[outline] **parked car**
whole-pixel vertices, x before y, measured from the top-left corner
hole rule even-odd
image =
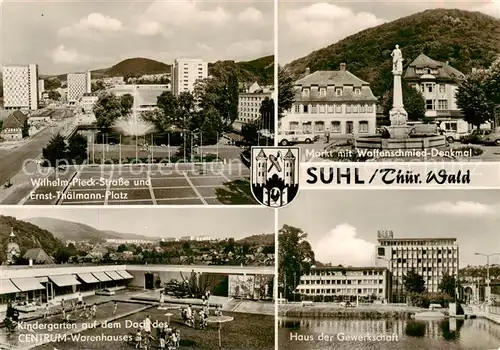
[[[278,144],[282,146],[286,146],[290,144],[304,143],[309,144],[319,139],[319,136],[315,136],[314,134],[310,133],[305,133],[301,131],[295,131],[286,131],[278,133]]]
[[[461,140],[471,134],[468,132],[459,132],[451,130],[442,130],[442,135],[445,136],[447,142],[450,143],[450,144],[455,142]]]
[[[500,128],[497,128],[486,135],[483,139],[483,143],[486,145],[493,145],[500,146]]]
[[[110,289],[104,289],[100,291],[98,291],[94,294],[101,295],[110,296],[115,295],[115,291]]]
[[[483,144],[486,137],[487,136],[493,131],[489,129],[475,129],[469,134],[461,138],[460,140],[462,143],[479,144]]]

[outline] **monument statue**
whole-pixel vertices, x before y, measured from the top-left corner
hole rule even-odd
[[[394,50],[392,51],[391,55],[393,59],[393,72],[402,73],[403,69],[403,59],[401,50],[399,49],[399,45],[396,45]]]

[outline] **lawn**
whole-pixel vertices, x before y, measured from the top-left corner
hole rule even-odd
[[[233,321],[222,324],[222,348],[227,349],[274,349],[274,316],[269,316],[235,313],[224,313],[224,315],[235,317]],[[218,324],[209,324],[208,328],[204,330],[193,329],[182,324],[179,310],[172,310],[171,325],[179,329],[181,334],[180,349],[218,349]],[[119,323],[121,327],[90,329],[80,334],[87,336],[98,336],[102,334],[113,336],[132,334],[136,328],[126,328],[126,320],[134,322],[142,322],[149,313],[152,321],[166,322],[165,310],[159,310],[155,307],[144,311],[135,313],[130,316],[114,321]],[[35,349],[46,350],[87,349],[85,350],[102,349],[112,350],[117,349],[134,349],[133,345],[122,342],[108,342],[104,343],[78,342],[69,339],[65,342],[46,344]],[[152,342],[153,350],[158,346],[158,342]]]

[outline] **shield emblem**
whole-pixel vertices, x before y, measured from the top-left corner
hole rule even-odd
[[[256,146],[251,148],[251,191],[256,200],[261,204],[270,207],[280,208],[287,205],[296,197],[299,187],[299,148],[295,147],[264,147]]]

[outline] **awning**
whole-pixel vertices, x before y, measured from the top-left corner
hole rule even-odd
[[[53,283],[54,283],[59,287],[71,286],[76,285],[80,285],[81,283],[77,280],[75,275],[57,275],[55,276],[48,276]]]
[[[127,271],[123,270],[124,271],[116,271],[117,273],[125,279],[133,279],[133,276],[129,273]]]
[[[80,273],[76,275],[86,283],[89,284],[94,283],[98,283],[99,281],[97,278],[90,273]]]
[[[3,279],[1,280],[0,281],[0,294],[7,294],[20,292],[20,290],[13,284],[11,280],[7,279]]]
[[[112,280],[112,278],[107,275],[103,272],[93,272],[92,274],[101,282],[113,281]]]
[[[48,281],[48,277],[44,276],[46,277],[36,277],[37,280],[41,283],[47,283]]]
[[[106,274],[114,280],[123,280],[124,278],[115,271],[106,271]]]
[[[11,280],[16,287],[23,292],[37,290],[41,290],[46,288],[42,285],[40,283],[37,279],[38,278],[30,277],[28,278],[17,278],[11,279]]]

